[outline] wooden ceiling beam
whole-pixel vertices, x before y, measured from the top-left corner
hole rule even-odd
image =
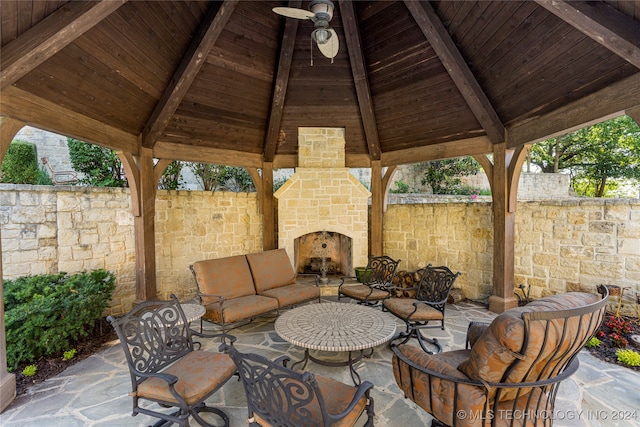
[[[622,13],[613,7],[601,1],[588,1],[570,2],[559,0],[536,0],[538,4],[600,44],[640,69],[640,23]]]
[[[471,138],[412,148],[383,153],[381,157],[383,167],[390,166],[435,160],[466,156],[474,156],[492,152],[493,148],[492,140],[485,136]]]
[[[552,137],[570,132],[596,123],[623,115],[625,111],[637,107],[640,99],[640,73],[613,84],[608,87],[583,98],[563,106],[547,114],[535,117],[507,127],[508,141],[508,147],[513,148],[526,143],[535,143]]]
[[[261,168],[263,163],[261,154],[199,146],[158,141],[153,148],[153,157],[156,158],[215,164],[243,167]]]
[[[348,53],[358,102],[369,153],[371,160],[380,160],[381,152],[377,123],[374,111],[371,93],[367,76],[368,75],[362,51],[362,43],[352,0],[340,2],[340,8]]]
[[[142,134],[142,146],[148,148],[153,148],[157,140],[161,136],[179,105],[195,79],[207,56],[223,30],[239,0],[227,0],[223,2],[212,2],[208,12],[203,21],[198,32],[192,41],[158,103],[143,129]]]
[[[11,86],[3,90],[0,99],[0,114],[11,117],[24,122],[28,125],[55,133],[64,135],[117,150],[126,151],[137,154],[139,150],[138,136],[118,129],[39,97],[16,87]]]
[[[405,0],[406,5],[421,30],[448,72],[451,78],[487,135],[494,144],[505,142],[505,127],[474,75],[443,24],[429,2],[420,2]]]
[[[0,64],[0,91],[12,85],[22,77],[54,55],[116,10],[126,2],[126,0],[104,0],[100,1],[78,2],[67,3],[2,48],[2,60]]]
[[[281,49],[272,92],[271,106],[268,119],[265,139],[264,144],[264,160],[267,162],[273,162],[279,139],[283,112],[284,102],[286,95],[291,67],[298,25],[298,19],[285,19],[285,27],[281,41]],[[297,0],[289,1],[289,7],[299,9],[302,2]]]

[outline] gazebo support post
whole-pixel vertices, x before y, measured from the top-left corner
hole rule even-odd
[[[383,232],[383,200],[384,194],[381,160],[373,160],[371,163],[372,168],[371,177],[371,215],[370,248],[370,255],[377,256],[383,255],[383,240],[382,236]]]
[[[267,250],[276,249],[275,230],[276,225],[275,220],[274,194],[273,189],[273,162],[263,162],[262,175],[261,196],[262,206],[263,228],[263,250]]]
[[[158,163],[158,170],[154,172],[154,164],[151,149],[141,147],[140,155],[136,156],[127,152],[117,152],[124,166],[131,193],[132,209],[134,217],[134,224],[136,259],[136,302],[154,299],[156,295],[155,231],[155,199],[158,181],[169,162],[162,161]]]
[[[3,277],[2,262],[2,253],[0,244],[0,413],[15,399],[16,393],[16,389],[15,374],[9,373],[7,369],[6,346],[6,338],[4,317],[4,291],[2,277]],[[26,125],[25,123],[5,116],[0,116],[0,164],[1,164],[5,154],[14,137],[19,130]]]
[[[494,234],[493,241],[493,294],[489,298],[489,310],[500,313],[517,306],[517,300],[514,296],[514,282],[515,216],[517,200],[517,190],[523,162],[526,157],[528,146],[521,146],[515,150],[507,150],[507,143],[494,144],[493,163],[485,156],[475,156],[482,166],[489,179],[492,193],[493,225]]]

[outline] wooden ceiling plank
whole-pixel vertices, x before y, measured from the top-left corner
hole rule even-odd
[[[391,166],[442,159],[466,156],[473,156],[488,153],[493,150],[493,145],[491,140],[485,136],[480,136],[461,140],[446,142],[444,143],[388,152],[382,154],[382,167]]]
[[[206,57],[224,28],[239,0],[227,0],[222,3],[213,2],[197,34],[193,40],[157,105],[143,129],[142,136],[142,145],[147,148],[152,148],[167,126],[169,122],[202,66]]]
[[[582,128],[591,124],[622,115],[625,110],[636,107],[640,98],[640,73],[627,78],[583,98],[565,105],[549,113],[507,127],[508,139],[508,148],[513,148],[526,143],[533,143]]]
[[[353,2],[349,0],[340,3],[342,19],[347,48],[353,76],[355,88],[367,144],[371,160],[380,160],[381,151],[379,138],[371,93],[368,80],[366,67],[363,55],[362,44],[354,8]]]
[[[489,137],[495,144],[505,141],[505,130],[504,126],[492,105],[459,51],[451,37],[431,6],[428,2],[404,1],[423,33],[444,65],[455,84],[467,102],[470,108]]]
[[[127,151],[138,154],[138,136],[128,133],[39,97],[15,87],[8,87],[3,91],[0,106],[0,114],[8,116],[24,122],[28,125],[52,132],[64,135],[117,150]]]
[[[2,61],[0,65],[0,90],[4,90],[36,67],[44,62],[105,18],[124,4],[127,0],[104,0],[93,2],[70,2],[60,8],[2,48]]]
[[[640,23],[622,13],[604,2],[570,2],[559,0],[536,0],[540,5],[558,17],[638,68],[640,68]]]
[[[281,129],[284,104],[288,86],[298,25],[298,19],[287,18],[285,23],[285,27],[281,42],[281,49],[272,92],[271,106],[267,122],[266,134],[264,144],[264,160],[267,162],[273,162]],[[299,9],[301,6],[302,1],[289,1],[289,7]]]

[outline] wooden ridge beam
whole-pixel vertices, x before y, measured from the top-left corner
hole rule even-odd
[[[271,104],[265,135],[264,148],[264,160],[267,162],[273,162],[278,143],[283,112],[285,98],[287,91],[298,25],[298,19],[285,19],[285,27],[281,42],[281,47],[278,65],[276,71],[276,78],[273,86]],[[289,7],[300,9],[302,1],[289,1]]]
[[[0,99],[0,114],[8,116],[24,122],[28,125],[52,132],[64,135],[117,150],[128,151],[138,155],[139,149],[139,141],[136,135],[123,131],[39,97],[18,88],[11,86],[2,91]]]
[[[620,116],[627,110],[637,107],[640,99],[640,72],[583,98],[563,106],[549,113],[531,118],[527,120],[507,127],[508,139],[508,148],[513,148],[528,143],[535,143],[559,135],[567,133],[606,120]]]
[[[255,153],[249,153],[238,151],[191,145],[158,141],[153,148],[153,157],[157,158],[216,164],[233,166],[262,168],[262,155]]]
[[[229,19],[239,0],[227,0],[223,2],[212,2],[209,10],[198,32],[192,41],[158,103],[142,131],[142,145],[146,148],[153,148],[156,142],[164,131],[205,61],[209,52],[214,45]]]
[[[354,8],[353,2],[349,0],[340,2],[340,8],[347,48],[351,65],[355,88],[367,144],[371,160],[379,160],[381,155],[381,150],[377,125],[367,74],[366,66],[362,52],[362,44]]]
[[[50,15],[2,48],[2,60],[0,64],[0,90],[7,88],[29,72],[47,60],[123,5],[128,0],[101,0],[103,1],[71,2],[65,4]]]
[[[458,157],[479,155],[493,152],[492,143],[487,136],[483,136],[419,147],[410,148],[406,149],[383,153],[381,157],[383,167],[397,165]]]
[[[602,1],[575,1],[571,2],[560,0],[536,0],[538,4],[546,9],[584,34],[640,69],[640,23]]]
[[[405,0],[405,4],[433,49],[447,70],[451,78],[487,135],[494,144],[504,142],[506,133],[504,126],[498,115],[478,82],[443,24],[429,2],[420,2]]]

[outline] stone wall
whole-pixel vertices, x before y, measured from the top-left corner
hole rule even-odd
[[[36,186],[18,186],[2,184],[0,188],[0,211],[4,279],[10,279],[25,275],[65,271],[71,273],[87,269],[104,268],[116,273],[118,286],[111,305],[111,314],[121,314],[130,308],[135,297],[135,249],[133,219],[128,189]],[[516,217],[515,282],[531,286],[531,295],[535,298],[550,294],[582,289],[592,292],[597,284],[611,284],[630,288],[625,292],[626,312],[638,309],[634,302],[640,287],[640,199],[580,199],[576,198],[559,201],[538,201],[518,202]],[[159,191],[156,203],[156,249],[158,294],[162,299],[174,292],[180,298],[191,298],[196,291],[188,265],[197,260],[261,251],[262,245],[262,218],[258,211],[256,193]],[[402,259],[401,270],[415,270],[429,263],[446,265],[462,274],[456,283],[470,299],[484,299],[492,292],[492,214],[490,201],[461,202],[389,205],[384,217],[384,254]]]
[[[90,269],[103,268],[114,272],[117,277],[117,285],[111,305],[111,314],[122,314],[130,309],[135,298],[135,255],[134,222],[128,189],[112,188],[17,186],[2,184],[0,188],[3,268],[4,279],[12,279],[20,276],[64,272],[72,273]],[[165,298],[174,292],[180,299],[195,296],[195,285],[188,266],[197,260],[260,251],[262,247],[262,221],[257,209],[256,193],[245,193],[174,191],[158,191],[156,202],[156,254],[158,297]]]
[[[579,290],[593,292],[598,284],[609,284],[628,288],[625,292],[625,312],[637,315],[636,295],[640,292],[640,199],[580,199],[576,198],[560,201],[539,201],[519,202],[516,213],[515,248],[515,285],[523,284],[531,287],[531,298],[539,298],[547,295]],[[466,297],[473,299],[483,299],[492,292],[492,241],[493,235],[491,203],[487,202],[443,203],[390,205],[384,217],[384,253],[402,260],[401,270],[415,270],[428,264],[449,266],[452,270],[462,272],[456,283],[456,287],[462,288]]]

